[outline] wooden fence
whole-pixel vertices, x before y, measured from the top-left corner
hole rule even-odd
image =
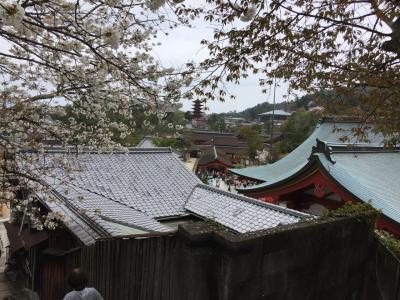
[[[177,233],[158,236],[117,238],[100,240],[95,245],[49,260],[43,257],[38,261],[39,269],[36,287],[40,294],[42,300],[50,300],[61,299],[68,290],[66,283],[66,275],[75,267],[80,266],[88,272],[90,279],[90,285],[96,287],[106,300],[152,299],[173,300],[196,300],[219,299],[224,300],[247,299],[327,299],[400,300],[399,296],[400,262],[384,247],[373,240],[372,228],[354,219],[345,219],[311,224],[304,224],[261,232],[250,235],[233,235],[229,233],[216,231],[203,224],[182,227]]]
[[[373,299],[384,300],[400,300],[400,260],[386,247],[377,241],[376,251],[374,257],[371,257],[371,263],[373,272],[372,275],[372,286],[375,286],[375,293],[378,295]]]
[[[173,263],[175,260],[176,240],[175,236],[162,236],[160,237],[114,239],[100,241],[94,246],[83,249],[81,257],[82,267],[87,270],[94,286],[97,287],[105,299],[174,299],[173,291],[172,287],[174,278],[173,269]]]

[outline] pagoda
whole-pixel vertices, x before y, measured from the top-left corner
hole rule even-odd
[[[198,100],[194,100],[193,103],[192,110],[193,108],[193,119],[201,119],[203,115],[203,103],[202,101],[197,99]]]

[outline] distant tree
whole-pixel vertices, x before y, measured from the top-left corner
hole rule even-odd
[[[284,139],[279,145],[279,152],[286,153],[290,152],[300,145],[312,132],[314,130],[319,118],[316,114],[307,111],[303,108],[300,108],[294,113],[290,117],[284,126],[282,132]]]
[[[185,114],[185,118],[187,121],[191,121],[193,119],[192,112],[190,111],[186,111]]]
[[[220,131],[224,131],[226,128],[226,126],[224,118],[222,115],[214,114],[212,114],[208,116],[207,123],[209,127],[213,130]]]
[[[188,135],[181,135],[180,137],[176,138],[163,138],[161,137],[154,140],[154,144],[160,147],[170,147],[180,152],[186,156],[186,152],[187,153],[193,149],[193,143],[192,145],[190,134]]]
[[[263,140],[260,134],[259,128],[258,127],[246,126],[241,126],[239,132],[239,137],[244,140],[248,148],[247,155],[252,159],[254,159],[257,154],[257,150],[262,150],[263,148]]]
[[[295,104],[296,102],[296,109],[298,108],[302,108],[307,109],[310,102],[315,101],[316,101],[316,96],[315,98],[312,94],[308,94],[306,95],[305,95],[296,99]]]

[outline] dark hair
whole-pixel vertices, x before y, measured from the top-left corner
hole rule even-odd
[[[88,277],[84,271],[79,268],[76,268],[72,270],[68,277],[68,283],[73,290],[79,291],[83,289],[84,289],[88,282]]]

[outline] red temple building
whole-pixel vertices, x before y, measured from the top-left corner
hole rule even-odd
[[[236,133],[221,132],[205,129],[194,129],[183,133],[190,138],[193,144],[193,148],[195,152],[203,152],[214,147],[215,147],[220,157],[224,157],[224,159],[229,161],[231,165],[240,163],[242,159],[248,158],[248,146],[244,140]],[[266,148],[271,144],[271,134],[260,135]],[[272,142],[274,143],[280,141],[283,137],[280,132],[275,132],[272,137]]]
[[[197,130],[199,129],[188,132],[192,141],[195,150],[203,152],[215,147],[219,157],[223,157],[231,163],[231,167],[235,163],[239,162],[241,157],[244,156],[247,150],[247,146],[236,134],[232,133],[220,132],[208,130]]]
[[[354,129],[362,125],[358,123],[325,119],[318,126],[311,136],[301,145],[281,160],[269,165],[239,169],[231,169],[230,171],[241,176],[260,182],[259,184],[240,189],[239,192],[251,197],[317,215],[322,214],[324,210],[337,208],[348,202],[359,202],[370,203],[375,208],[381,210],[382,214],[376,222],[376,226],[400,237],[400,156],[399,147],[389,148],[385,147],[385,139],[383,135],[374,133],[371,126],[369,127],[368,142],[359,142],[353,135]],[[347,137],[348,141],[344,144],[343,137]]]
[[[225,174],[228,172],[228,169],[233,167],[233,165],[228,157],[227,157],[221,152],[217,150],[215,146],[212,147],[202,152],[202,153],[197,165],[197,172],[219,172]]]

